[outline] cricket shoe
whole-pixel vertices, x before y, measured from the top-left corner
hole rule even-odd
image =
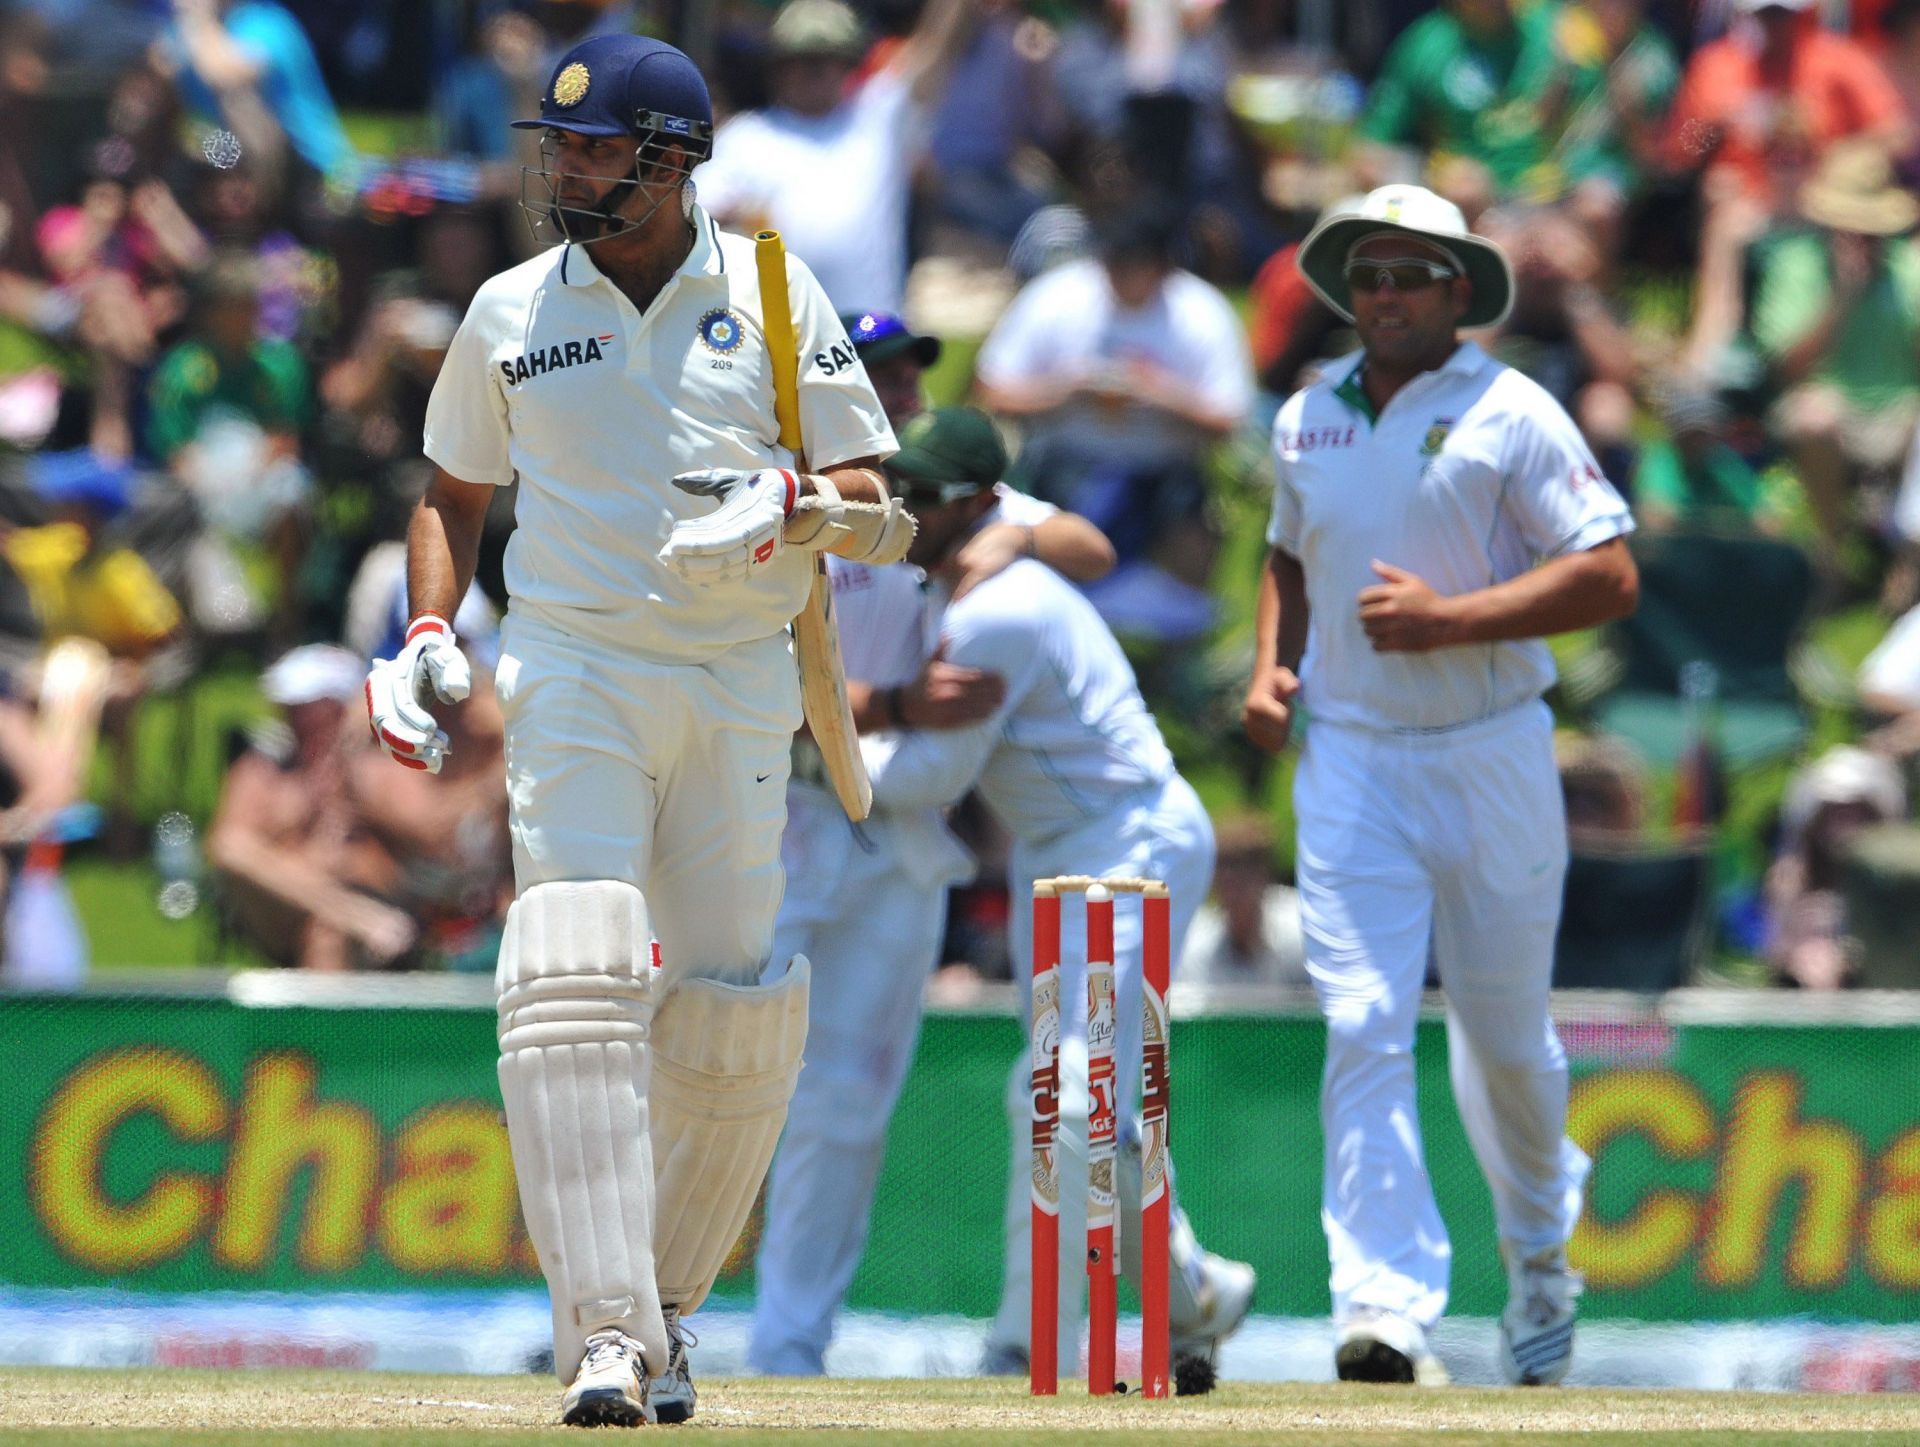
[[[1425,1332],[1412,1320],[1380,1308],[1362,1307],[1354,1309],[1341,1325],[1335,1352],[1336,1373],[1340,1380],[1434,1386],[1448,1384],[1447,1371],[1428,1349]]]
[[[668,1360],[666,1372],[649,1380],[648,1397],[660,1424],[677,1424],[686,1422],[694,1415],[697,1393],[691,1379],[689,1349],[698,1339],[681,1323],[678,1306],[669,1306],[662,1309],[668,1344]]]
[[[1558,1385],[1567,1375],[1572,1358],[1577,1299],[1585,1287],[1582,1276],[1568,1267],[1564,1247],[1547,1248],[1528,1257],[1503,1246],[1509,1271],[1510,1301],[1500,1320],[1500,1360],[1508,1382],[1520,1386]]]
[[[1170,1345],[1177,1395],[1199,1395],[1210,1391],[1215,1384],[1219,1350],[1222,1342],[1242,1325],[1250,1311],[1257,1288],[1257,1273],[1251,1264],[1227,1259],[1213,1253],[1202,1253],[1199,1296],[1201,1318],[1173,1335]]]
[[[587,1340],[584,1358],[572,1384],[567,1388],[562,1401],[563,1423],[570,1426],[637,1426],[655,1421],[655,1413],[649,1402],[647,1380],[639,1343],[615,1327],[595,1331]]]

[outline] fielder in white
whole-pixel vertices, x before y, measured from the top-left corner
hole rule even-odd
[[[759,1371],[783,1375],[820,1375],[838,1311],[860,1260],[890,1120],[917,1042],[924,991],[944,934],[948,886],[972,876],[973,860],[948,830],[940,807],[894,810],[882,803],[864,823],[853,825],[814,771],[802,765],[788,785],[788,824],[783,846],[790,881],[775,931],[774,961],[801,954],[816,962],[803,1070],[768,1181],[765,1228],[756,1263],[757,1298],[749,1361]],[[938,617],[920,569],[908,563],[873,566],[829,558],[851,703],[861,731],[895,728],[944,731],[990,717],[1006,693],[1000,676],[938,657]],[[1006,489],[958,563],[963,585],[988,578],[1021,556],[1032,556],[1080,582],[1099,577],[1112,567],[1113,549],[1091,523]],[[877,395],[895,428],[922,412],[920,377],[939,356],[939,339],[914,335],[895,315],[870,313],[841,317]]]
[[[1253,741],[1272,752],[1286,747],[1296,708],[1311,720],[1296,781],[1297,865],[1308,968],[1329,1027],[1325,1073],[1323,1219],[1329,1242],[1338,1375],[1349,1380],[1415,1381],[1428,1359],[1426,1335],[1446,1307],[1450,1248],[1422,1159],[1411,1054],[1422,982],[1431,957],[1447,996],[1452,1084],[1466,1130],[1490,1186],[1512,1291],[1500,1328],[1502,1363],[1515,1383],[1557,1383],[1569,1368],[1578,1282],[1564,1251],[1581,1209],[1588,1161],[1565,1136],[1567,1067],[1547,1006],[1567,847],[1544,692],[1554,675],[1543,637],[1624,616],[1635,607],[1638,579],[1624,540],[1633,520],[1567,415],[1539,386],[1458,339],[1458,329],[1496,324],[1511,306],[1512,274],[1500,249],[1468,233],[1458,208],[1417,186],[1386,186],[1314,230],[1299,253],[1300,270],[1324,301],[1354,322],[1364,348],[1282,406],[1273,433],[1278,476],[1258,616],[1259,653],[1243,719]]]
[[[974,787],[1013,838],[1010,885],[1016,902],[1030,898],[1034,879],[1069,873],[1151,876],[1171,886],[1173,958],[1210,882],[1215,847],[1210,821],[1192,789],[1178,774],[1119,645],[1086,598],[1045,565],[1022,559],[945,604],[939,632],[947,660],[993,672],[1005,680],[1005,696],[990,716],[970,726],[938,732],[892,730],[863,740],[877,803],[897,812],[948,805]],[[971,408],[948,408],[919,416],[902,429],[902,450],[886,464],[896,489],[921,526],[908,560],[925,568],[942,602],[952,593],[956,560],[970,536],[998,505],[994,485],[1006,469],[1007,456],[988,417]],[[1171,1320],[1175,1357],[1214,1360],[1219,1341],[1240,1325],[1256,1286],[1252,1267],[1203,1252],[1176,1201],[1173,1226]],[[989,1340],[989,1365],[1015,1371],[1026,1358],[1029,1275],[1028,1064],[1017,1063],[1009,1103],[1016,1122],[1002,1307]],[[1141,924],[1138,910],[1120,910],[1114,922],[1118,993],[1122,1208],[1138,1221],[1140,1137],[1135,1108],[1141,1069]],[[1063,999],[1083,998],[1084,912],[1063,911]],[[1016,906],[1009,940],[1017,978],[1031,980],[1031,915]],[[1138,1284],[1139,1231],[1122,1231],[1122,1268]]]
[[[886,497],[877,462],[895,443],[870,388],[833,313],[804,264],[791,260],[787,276],[801,359],[798,404],[817,475],[797,477],[778,435],[752,243],[720,233],[696,204],[688,176],[710,147],[712,111],[699,71],[675,48],[627,34],[589,38],[560,59],[538,117],[544,165],[524,174],[523,205],[563,242],[484,284],[455,337],[429,403],[424,450],[438,470],[409,532],[409,638],[396,660],[377,662],[366,688],[374,733],[401,764],[437,770],[447,747],[429,706],[465,695],[469,676],[448,621],[469,583],[491,489],[519,477],[518,525],[505,562],[510,598],[498,671],[517,890],[499,962],[500,1079],[524,1214],[550,1290],[564,1421],[579,1425],[687,1419],[695,1404],[680,1319],[704,1299],[759,1190],[800,1064],[810,966],[799,957],[768,970],[783,873],[779,854],[790,739],[802,715],[787,625],[807,597],[813,559],[793,542],[839,536],[818,526]],[[869,557],[903,551],[906,520],[872,507]]]

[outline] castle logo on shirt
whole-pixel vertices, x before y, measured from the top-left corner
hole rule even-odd
[[[605,355],[602,345],[613,340],[614,334],[599,334],[583,340],[571,340],[536,349],[519,357],[503,359],[500,364],[505,382],[511,387],[532,378],[578,365],[602,360]]]
[[[738,351],[744,339],[744,327],[740,318],[728,308],[718,308],[703,314],[698,324],[698,334],[703,344],[711,351],[724,356]]]
[[[1301,453],[1328,449],[1347,448],[1354,445],[1358,435],[1356,427],[1323,426],[1279,435],[1278,442],[1283,451]]]

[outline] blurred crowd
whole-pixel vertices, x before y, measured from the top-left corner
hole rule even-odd
[[[218,799],[159,801],[198,816],[216,941],[305,967],[486,966],[511,884],[491,689],[455,710],[453,765],[435,781],[381,766],[358,721],[360,679],[404,622],[403,525],[425,482],[421,421],[438,364],[478,283],[535,248],[518,202],[532,114],[557,54],[591,32],[640,29],[676,41],[704,65],[723,116],[700,199],[728,227],[778,226],[846,314],[899,312],[950,343],[936,388],[979,401],[1022,437],[1019,485],[1099,524],[1120,561],[1089,593],[1128,645],[1177,749],[1236,784],[1244,813],[1224,822],[1217,898],[1196,933],[1194,977],[1280,989],[1300,985],[1298,933],[1265,767],[1228,735],[1250,635],[1230,601],[1251,591],[1267,424],[1282,398],[1353,341],[1293,270],[1294,248],[1318,218],[1390,179],[1431,184],[1514,257],[1519,301],[1486,345],[1563,401],[1640,518],[1644,608],[1618,635],[1568,648],[1559,696],[1570,821],[1594,891],[1660,892],[1678,963],[1669,985],[1731,951],[1783,984],[1904,983],[1859,916],[1920,878],[1920,849],[1906,849],[1910,765],[1920,742],[1920,0],[712,0],[15,0],[0,13],[0,836],[14,877],[81,841],[118,859],[144,852],[155,810],[135,786],[143,711],[237,670],[258,679],[260,719],[228,741]],[[460,631],[484,671],[513,499],[504,488]],[[991,976],[1006,902],[988,883],[957,902],[950,954]],[[57,645],[89,647],[80,694],[47,686]]]

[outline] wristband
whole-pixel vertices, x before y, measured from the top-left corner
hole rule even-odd
[[[905,717],[903,702],[905,685],[897,685],[887,690],[882,696],[888,713],[890,726],[898,730],[909,730],[912,726]]]
[[[1025,535],[1024,556],[1037,559],[1037,539],[1035,526],[1031,524],[1021,524]]]
[[[410,621],[405,636],[405,642],[410,643],[420,634],[430,632],[444,634],[451,634],[451,627],[447,619],[433,611],[423,611]]]

